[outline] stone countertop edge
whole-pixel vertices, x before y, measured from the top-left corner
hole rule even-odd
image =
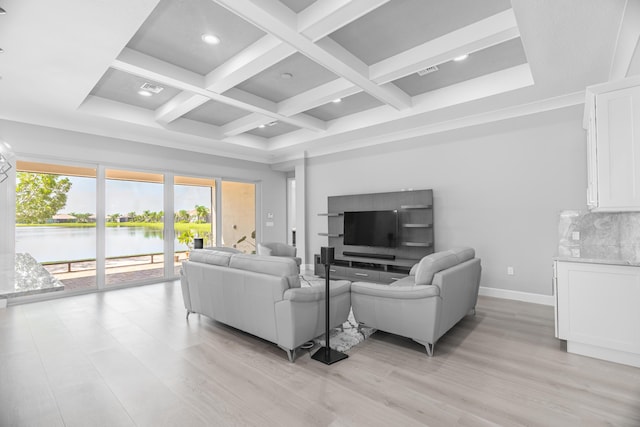
[[[557,256],[552,259],[555,261],[573,262],[580,263],[603,264],[640,267],[640,261],[619,260],[611,259],[595,259],[587,258],[567,257]]]

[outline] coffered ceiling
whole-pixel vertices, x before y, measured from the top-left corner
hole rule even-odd
[[[579,103],[585,86],[608,79],[626,3],[622,0],[278,0],[60,0],[0,0],[7,14],[0,16],[0,75],[0,118],[128,139],[141,142],[273,163],[307,155],[318,155],[397,140]],[[206,44],[204,35],[216,36],[218,44]],[[158,92],[139,93],[145,85]]]

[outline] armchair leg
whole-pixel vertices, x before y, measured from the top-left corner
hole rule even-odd
[[[187,309],[186,318],[187,322],[189,318],[189,316],[192,312],[188,310]]]
[[[427,355],[430,357],[432,357],[434,352],[435,343],[429,343],[425,341],[419,340],[414,339],[414,340],[425,347]]]
[[[289,362],[294,363],[296,354],[295,349],[288,349],[280,346],[280,348],[284,350],[287,354],[287,355]]]
[[[427,343],[425,346],[427,354],[429,357],[433,357],[433,353],[435,344],[431,344]]]

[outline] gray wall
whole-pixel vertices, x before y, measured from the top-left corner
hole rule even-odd
[[[484,266],[481,286],[544,295],[551,295],[552,257],[557,255],[559,212],[566,209],[586,209],[586,160],[585,133],[581,126],[582,106],[466,129],[446,134],[426,136],[386,146],[309,159],[307,169],[307,207],[308,259],[327,243],[327,238],[318,236],[318,232],[326,232],[326,217],[318,217],[317,213],[326,212],[327,196],[412,189],[434,189],[434,214],[436,251],[463,245],[474,246]],[[507,266],[514,266],[515,275],[507,276]]]

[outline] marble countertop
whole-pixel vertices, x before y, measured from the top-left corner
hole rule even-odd
[[[640,266],[640,261],[625,260],[615,259],[604,259],[586,258],[574,257],[562,256],[554,257],[554,261],[576,262],[579,263],[604,264],[611,265],[634,266]]]

